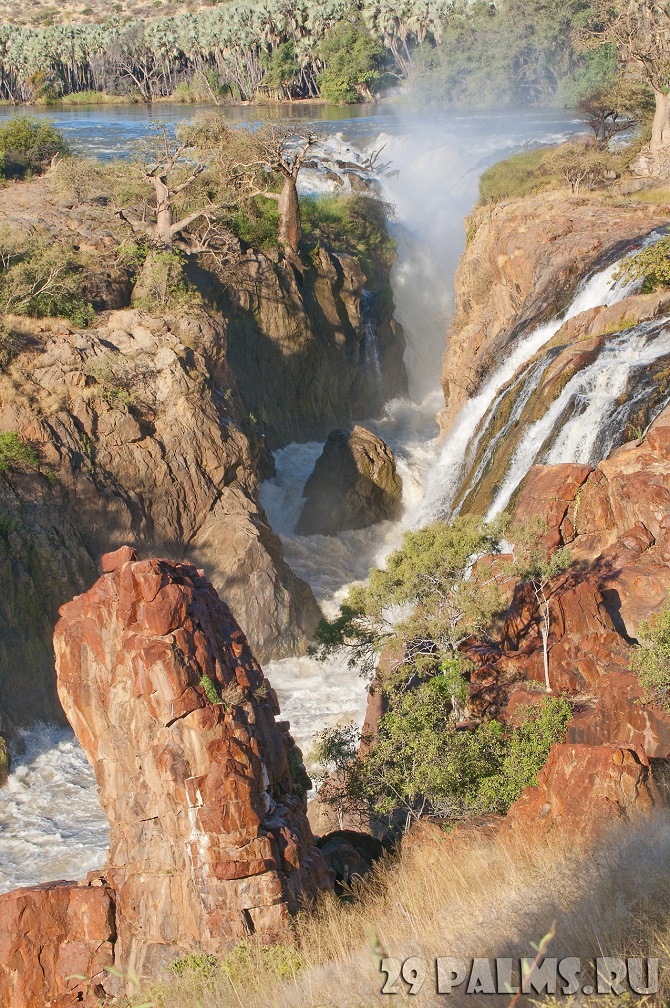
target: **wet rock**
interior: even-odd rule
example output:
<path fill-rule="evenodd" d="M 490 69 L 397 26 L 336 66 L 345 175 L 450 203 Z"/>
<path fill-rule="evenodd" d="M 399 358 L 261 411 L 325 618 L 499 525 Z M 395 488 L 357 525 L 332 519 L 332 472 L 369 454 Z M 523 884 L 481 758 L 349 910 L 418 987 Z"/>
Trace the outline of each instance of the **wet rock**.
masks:
<path fill-rule="evenodd" d="M 23 888 L 0 896 L 0 1004 L 17 1008 L 69 1008 L 76 1005 L 97 1006 L 104 991 L 102 986 L 109 976 L 105 968 L 112 965 L 115 934 L 113 896 L 109 887 L 99 881 L 97 885 L 63 881 Z"/>
<path fill-rule="evenodd" d="M 393 454 L 382 440 L 361 426 L 357 426 L 352 430 L 335 430 L 330 434 L 306 484 L 304 494 L 306 500 L 297 528 L 298 533 L 304 535 L 334 535 L 343 530 L 364 528 L 384 520 L 397 517 L 401 509 L 402 481 L 397 473 Z"/>
<path fill-rule="evenodd" d="M 239 626 L 207 580 L 191 565 L 159 560 L 135 561 L 131 552 L 119 551 L 102 559 L 106 572 L 89 591 L 63 606 L 54 637 L 59 696 L 78 739 L 95 771 L 102 806 L 110 822 L 109 864 L 104 872 L 116 898 L 115 965 L 153 976 L 183 952 L 219 953 L 232 941 L 254 932 L 272 939 L 301 906 L 332 885 L 323 857 L 315 845 L 306 817 L 300 755 L 288 733 L 288 723 L 275 721 L 278 703 Z"/>
<path fill-rule="evenodd" d="M 562 191 L 508 201 L 477 209 L 468 220 L 469 240 L 456 275 L 456 311 L 448 336 L 442 371 L 446 408 L 440 419 L 442 430 L 449 430 L 463 404 L 475 392 L 502 355 L 508 352 L 519 333 L 548 320 L 566 304 L 578 282 L 596 266 L 617 259 L 638 238 L 666 222 L 654 207 L 612 208 L 589 196 L 568 197 Z"/>

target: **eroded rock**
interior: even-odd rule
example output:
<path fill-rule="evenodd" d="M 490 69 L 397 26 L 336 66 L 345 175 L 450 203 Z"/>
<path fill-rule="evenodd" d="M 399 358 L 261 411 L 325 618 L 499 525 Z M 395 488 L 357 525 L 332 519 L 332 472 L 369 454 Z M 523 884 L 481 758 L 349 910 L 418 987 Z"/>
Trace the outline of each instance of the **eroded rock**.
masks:
<path fill-rule="evenodd" d="M 192 951 L 215 953 L 251 932 L 274 936 L 303 903 L 331 886 L 330 876 L 310 831 L 301 794 L 289 768 L 288 753 L 296 764 L 296 751 L 285 722 L 277 722 L 278 704 L 236 621 L 204 576 L 190 565 L 158 560 L 137 561 L 133 553 L 122 549 L 104 559 L 105 573 L 89 591 L 63 606 L 54 637 L 59 696 L 77 736 L 95 770 L 102 806 L 110 821 L 109 863 L 104 873 L 116 898 L 115 964 L 153 975 L 181 953 Z"/>
<path fill-rule="evenodd" d="M 330 434 L 305 486 L 304 495 L 306 499 L 297 529 L 300 535 L 334 535 L 343 530 L 364 528 L 384 520 L 397 517 L 401 509 L 402 481 L 397 473 L 393 454 L 383 440 L 357 424 L 352 430 L 335 430 Z"/>

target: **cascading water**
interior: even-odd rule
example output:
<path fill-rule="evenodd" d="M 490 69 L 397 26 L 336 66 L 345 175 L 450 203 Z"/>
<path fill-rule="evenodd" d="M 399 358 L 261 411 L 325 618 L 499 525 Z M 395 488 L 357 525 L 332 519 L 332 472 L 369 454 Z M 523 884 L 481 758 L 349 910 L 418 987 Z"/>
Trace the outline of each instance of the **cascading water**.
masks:
<path fill-rule="evenodd" d="M 361 315 L 363 326 L 363 365 L 366 372 L 372 376 L 378 385 L 381 381 L 382 374 L 381 369 L 380 350 L 377 330 L 371 312 L 372 301 L 374 296 L 373 292 L 364 289 L 361 296 Z"/>
<path fill-rule="evenodd" d="M 360 149 L 374 150 L 386 143 L 384 157 L 397 173 L 381 180 L 384 197 L 395 206 L 398 255 L 392 274 L 397 319 L 403 324 L 408 341 L 407 362 L 412 400 L 388 403 L 381 417 L 363 422 L 393 448 L 404 483 L 405 518 L 399 523 L 387 523 L 334 537 L 299 537 L 294 534 L 304 483 L 322 446 L 317 444 L 291 445 L 277 453 L 277 477 L 262 486 L 262 501 L 275 528 L 280 532 L 289 564 L 311 583 L 326 612 L 332 612 L 353 579 L 365 578 L 371 565 L 381 563 L 419 511 L 425 477 L 435 460 L 437 426 L 434 419 L 442 404 L 438 384 L 440 358 L 452 296 L 452 277 L 464 244 L 463 218 L 475 203 L 479 173 L 504 155 L 541 143 L 553 143 L 580 129 L 581 123 L 550 114 L 518 115 L 433 116 L 429 122 L 403 120 L 382 109 L 380 114 L 318 124 L 330 131 L 328 177 L 310 169 L 302 178 L 302 191 L 316 194 L 335 190 L 337 173 L 347 181 L 352 163 L 365 163 Z M 59 877 L 75 878 L 105 861 L 106 824 L 98 803 L 93 776 L 70 732 L 60 729 L 39 729 L 25 734 L 25 753 L 16 756 L 8 787 L 0 793 L 0 890 Z M 307 752 L 315 732 L 337 721 L 361 720 L 366 700 L 364 684 L 343 658 L 323 664 L 306 657 L 271 663 L 267 671 L 299 743 Z M 64 113 L 55 118 L 60 126 L 65 122 L 75 147 L 102 157 L 122 155 L 143 132 L 147 112 L 112 108 L 69 120 Z M 109 113 L 114 124 L 103 121 Z"/>
<path fill-rule="evenodd" d="M 594 464 L 607 455 L 617 443 L 623 442 L 628 417 L 634 409 L 638 397 L 634 394 L 628 395 L 630 384 L 636 390 L 638 374 L 670 354 L 670 321 L 666 318 L 642 323 L 618 334 L 605 344 L 594 362 L 573 376 L 543 417 L 525 431 L 523 440 L 516 452 L 503 482 L 488 511 L 487 518 L 491 519 L 503 511 L 533 464 L 538 461 L 554 464 L 568 462 Z M 621 401 L 624 396 L 628 399 L 627 407 Z"/>

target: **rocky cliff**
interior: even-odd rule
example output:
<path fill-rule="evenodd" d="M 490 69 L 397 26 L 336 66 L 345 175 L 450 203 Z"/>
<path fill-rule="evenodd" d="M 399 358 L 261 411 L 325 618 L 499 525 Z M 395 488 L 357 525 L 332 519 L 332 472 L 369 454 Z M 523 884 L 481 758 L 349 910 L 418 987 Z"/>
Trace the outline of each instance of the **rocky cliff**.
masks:
<path fill-rule="evenodd" d="M 477 208 L 466 223 L 467 245 L 456 274 L 456 311 L 447 336 L 447 348 L 443 358 L 442 381 L 446 406 L 440 419 L 443 431 L 449 430 L 458 412 L 523 331 L 548 320 L 564 308 L 579 282 L 597 267 L 602 267 L 622 256 L 636 239 L 667 223 L 667 217 L 653 207 L 639 204 L 616 206 L 605 203 L 593 196 L 569 196 L 562 192 L 546 192 L 536 196 L 503 202 L 491 207 Z"/>
<path fill-rule="evenodd" d="M 310 589 L 290 571 L 258 501 L 258 480 L 272 470 L 265 434 L 274 445 L 327 434 L 333 425 L 404 387 L 402 331 L 392 322 L 392 302 L 378 275 L 372 313 L 381 346 L 381 375 L 372 378 L 365 364 L 365 328 L 361 307 L 366 279 L 355 259 L 323 250 L 303 263 L 291 262 L 233 242 L 224 267 L 205 257 L 188 265 L 190 296 L 180 305 L 156 303 L 130 308 L 134 285 L 121 251 L 129 230 L 102 198 L 84 202 L 65 196 L 54 179 L 44 178 L 0 192 L 0 228 L 74 249 L 82 262 L 81 289 L 98 313 L 88 329 L 55 320 L 4 319 L 8 352 L 0 372 L 0 434 L 15 433 L 35 454 L 37 465 L 14 465 L 0 471 L 0 568 L 7 584 L 0 603 L 0 732 L 15 723 L 63 717 L 54 690 L 51 635 L 59 604 L 94 582 L 102 549 L 131 540 L 144 556 L 157 552 L 201 565 L 234 611 L 262 661 L 302 651 L 320 615 Z"/>
<path fill-rule="evenodd" d="M 112 964 L 123 974 L 132 968 L 140 975 L 157 975 L 181 953 L 217 953 L 250 933 L 272 938 L 298 909 L 332 887 L 331 876 L 314 841 L 306 817 L 304 795 L 308 780 L 287 723 L 275 720 L 280 708 L 233 615 L 200 571 L 190 565 L 158 560 L 137 561 L 134 551 L 125 547 L 102 558 L 104 574 L 89 591 L 64 606 L 54 637 L 59 694 L 73 728 L 96 773 L 101 803 L 111 824 L 108 866 L 82 883 L 56 883 L 16 891 L 0 897 L 0 933 L 4 942 L 0 976 L 0 1003 L 19 1006 L 93 1004 L 115 982 L 101 971 Z"/>

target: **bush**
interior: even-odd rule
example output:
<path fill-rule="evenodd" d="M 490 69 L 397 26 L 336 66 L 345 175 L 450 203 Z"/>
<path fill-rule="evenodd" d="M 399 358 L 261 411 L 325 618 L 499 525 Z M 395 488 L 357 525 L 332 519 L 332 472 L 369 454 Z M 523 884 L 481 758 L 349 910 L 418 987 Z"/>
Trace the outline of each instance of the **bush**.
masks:
<path fill-rule="evenodd" d="M 46 317 L 62 317 L 81 327 L 86 326 L 94 316 L 93 307 L 81 295 L 81 276 L 83 268 L 77 256 L 67 246 L 38 243 L 15 251 L 0 275 L 0 311 L 39 318 Z"/>
<path fill-rule="evenodd" d="M 642 292 L 647 293 L 661 288 L 670 286 L 670 237 L 664 237 L 653 245 L 643 249 L 636 254 L 625 258 L 616 274 L 616 279 L 643 280 Z"/>
<path fill-rule="evenodd" d="M 356 256 L 369 281 L 374 283 L 380 268 L 385 271 L 392 266 L 397 254 L 397 245 L 389 233 L 387 224 L 390 207 L 374 197 L 357 194 L 347 195 L 330 195 L 305 199 L 301 202 L 301 210 L 304 238 L 305 243 L 320 244 L 330 249 L 346 252 Z"/>
<path fill-rule="evenodd" d="M 431 814 L 453 819 L 488 812 L 505 813 L 526 787 L 537 783 L 537 774 L 545 763 L 551 746 L 562 738 L 573 711 L 568 700 L 553 697 L 526 708 L 524 724 L 515 728 L 495 720 L 481 724 L 473 730 L 454 730 L 453 707 L 453 676 L 441 673 L 416 687 L 387 693 L 388 711 L 380 720 L 377 735 L 363 756 L 359 757 L 345 728 L 321 734 L 315 756 L 323 764 L 330 764 L 337 774 L 319 793 L 320 800 L 392 819 L 400 813 L 408 818 Z"/>
<path fill-rule="evenodd" d="M 56 154 L 69 154 L 69 147 L 65 139 L 50 122 L 22 115 L 7 119 L 0 124 L 0 150 L 4 156 L 3 174 L 8 178 L 23 178 L 28 175 L 41 173 L 49 164 Z"/>
<path fill-rule="evenodd" d="M 629 667 L 638 675 L 641 682 L 651 699 L 670 709 L 670 595 L 663 608 L 649 620 L 642 623 L 638 629 L 638 646 L 632 650 Z"/>
<path fill-rule="evenodd" d="M 319 48 L 319 56 L 325 65 L 324 69 L 318 76 L 317 81 L 322 97 L 328 101 L 339 103 L 354 103 L 371 96 L 370 85 L 380 78 L 380 69 L 384 56 L 384 50 L 369 34 L 361 22 L 343 20 L 329 30 L 326 34 Z"/>
<path fill-rule="evenodd" d="M 39 457 L 35 450 L 21 439 L 17 432 L 0 433 L 0 474 L 5 475 L 12 470 L 24 470 L 38 469 L 40 462 Z"/>

